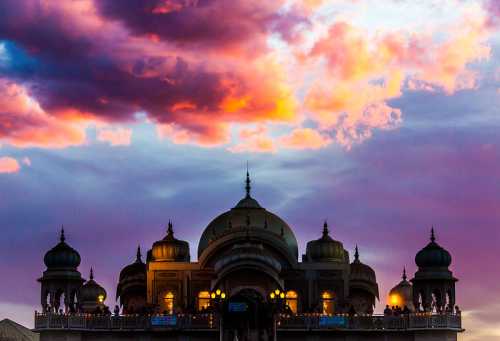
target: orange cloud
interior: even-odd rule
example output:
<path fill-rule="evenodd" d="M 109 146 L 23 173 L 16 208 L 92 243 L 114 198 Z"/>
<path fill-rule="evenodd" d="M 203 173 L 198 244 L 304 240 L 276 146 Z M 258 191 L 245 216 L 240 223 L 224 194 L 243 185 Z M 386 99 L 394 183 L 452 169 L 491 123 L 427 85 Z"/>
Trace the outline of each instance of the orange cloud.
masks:
<path fill-rule="evenodd" d="M 269 153 L 273 153 L 277 151 L 277 148 L 274 140 L 269 136 L 267 127 L 264 125 L 259 125 L 254 128 L 242 128 L 239 134 L 240 142 L 235 145 L 228 148 L 228 150 L 235 153 L 248 152 Z"/>
<path fill-rule="evenodd" d="M 292 131 L 289 135 L 281 137 L 280 140 L 280 145 L 283 147 L 293 149 L 317 149 L 322 148 L 330 144 L 333 140 L 328 136 L 324 135 L 313 129 L 309 128 L 297 128 Z"/>
<path fill-rule="evenodd" d="M 128 146 L 131 142 L 132 130 L 130 129 L 118 127 L 119 128 L 104 128 L 98 129 L 97 139 L 103 142 L 107 142 L 113 146 Z"/>
<path fill-rule="evenodd" d="M 75 123 L 50 116 L 42 109 L 37 101 L 28 94 L 26 88 L 15 83 L 4 79 L 0 79 L 0 119 L 0 141 L 4 142 L 17 147 L 40 147 L 61 148 L 74 145 L 79 145 L 85 143 L 85 125 L 80 122 Z"/>
<path fill-rule="evenodd" d="M 17 160 L 10 157 L 0 157 L 0 173 L 15 173 L 19 172 L 20 168 L 20 166 Z"/>

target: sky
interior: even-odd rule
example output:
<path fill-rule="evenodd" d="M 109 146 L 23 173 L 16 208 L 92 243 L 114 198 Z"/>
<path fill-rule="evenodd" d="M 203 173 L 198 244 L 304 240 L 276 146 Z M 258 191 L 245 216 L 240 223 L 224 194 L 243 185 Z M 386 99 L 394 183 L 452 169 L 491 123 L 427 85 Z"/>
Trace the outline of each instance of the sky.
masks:
<path fill-rule="evenodd" d="M 431 225 L 436 229 L 437 241 L 453 255 L 452 271 L 458 279 L 457 303 L 463 311 L 464 341 L 487 341 L 500 339 L 500 277 L 497 264 L 500 227 L 500 0 L 287 0 L 265 1 L 224 0 L 168 0 L 92 1 L 4 0 L 0 2 L 0 264 L 0 318 L 8 317 L 31 327 L 34 310 L 40 308 L 39 278 L 44 270 L 43 254 L 57 243 L 61 225 L 65 226 L 67 242 L 82 254 L 80 270 L 85 278 L 93 265 L 96 280 L 108 290 L 107 303 L 113 307 L 119 269 L 133 261 L 138 243 L 145 250 L 165 235 L 167 221 L 172 219 L 177 237 L 189 241 L 193 260 L 201 233 L 212 218 L 234 206 L 242 196 L 247 160 L 250 168 L 254 195 L 263 206 L 281 216 L 294 229 L 302 253 L 308 240 L 320 238 L 323 221 L 327 218 L 332 235 L 352 253 L 357 243 L 362 261 L 375 268 L 381 293 L 380 310 L 391 287 L 398 283 L 404 266 L 410 275 L 415 272 L 414 255 L 428 243 Z"/>

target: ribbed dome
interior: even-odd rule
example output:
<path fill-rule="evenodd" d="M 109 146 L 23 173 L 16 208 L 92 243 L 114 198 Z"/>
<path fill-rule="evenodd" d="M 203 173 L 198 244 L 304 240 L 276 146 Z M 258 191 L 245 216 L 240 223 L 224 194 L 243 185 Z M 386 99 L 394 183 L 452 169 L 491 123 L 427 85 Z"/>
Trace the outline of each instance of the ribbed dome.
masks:
<path fill-rule="evenodd" d="M 238 202 L 234 208 L 221 214 L 210 222 L 203 232 L 198 245 L 198 258 L 208 246 L 212 242 L 223 236 L 227 236 L 229 234 L 241 232 L 242 228 L 257 229 L 263 229 L 273 233 L 278 238 L 284 241 L 294 258 L 298 258 L 298 244 L 295 236 L 292 230 L 285 221 L 276 215 L 262 207 L 250 194 L 250 180 L 247 172 L 246 189 L 246 196 Z"/>
<path fill-rule="evenodd" d="M 403 272 L 402 281 L 390 290 L 388 300 L 388 304 L 392 306 L 398 306 L 402 308 L 405 306 L 409 308 L 411 312 L 414 311 L 413 298 L 413 288 L 410 282 L 407 280 L 406 271 L 404 268 Z"/>
<path fill-rule="evenodd" d="M 159 241 L 157 241 L 153 244 L 152 253 L 152 259 L 155 260 L 167 261 L 176 262 L 189 262 L 190 260 L 189 246 L 188 242 L 180 240 L 174 238 L 174 234 L 171 221 L 168 226 L 167 234 L 165 238 Z"/>
<path fill-rule="evenodd" d="M 419 268 L 446 268 L 451 265 L 452 259 L 450 253 L 435 242 L 435 238 L 434 229 L 431 229 L 431 242 L 421 250 L 417 254 L 415 258 L 415 262 Z"/>
<path fill-rule="evenodd" d="M 313 241 L 308 242 L 306 248 L 306 255 L 309 261 L 324 262 L 334 261 L 339 262 L 347 262 L 346 257 L 346 252 L 344 248 L 342 243 L 333 239 L 329 236 L 329 232 L 328 227 L 325 221 L 323 230 L 323 234 L 321 238 Z"/>
<path fill-rule="evenodd" d="M 79 293 L 79 297 L 80 301 L 85 302 L 99 303 L 103 303 L 107 295 L 105 289 L 94 280 L 93 271 L 91 267 L 90 274 L 90 279 L 80 288 Z"/>
<path fill-rule="evenodd" d="M 54 247 L 45 254 L 44 259 L 44 263 L 48 269 L 71 269 L 75 270 L 80 265 L 81 259 L 79 253 L 74 249 L 68 245 L 65 241 L 64 229 L 61 229 L 60 242 Z"/>
<path fill-rule="evenodd" d="M 350 280 L 362 280 L 374 283 L 376 283 L 376 275 L 374 270 L 369 266 L 363 263 L 359 259 L 359 253 L 358 248 L 356 245 L 355 253 L 355 257 L 354 261 L 350 265 Z"/>
<path fill-rule="evenodd" d="M 128 265 L 123 268 L 120 273 L 119 278 L 120 283 L 128 277 L 135 276 L 139 274 L 146 274 L 146 265 L 142 260 L 140 250 L 140 248 L 138 248 L 135 262 Z"/>

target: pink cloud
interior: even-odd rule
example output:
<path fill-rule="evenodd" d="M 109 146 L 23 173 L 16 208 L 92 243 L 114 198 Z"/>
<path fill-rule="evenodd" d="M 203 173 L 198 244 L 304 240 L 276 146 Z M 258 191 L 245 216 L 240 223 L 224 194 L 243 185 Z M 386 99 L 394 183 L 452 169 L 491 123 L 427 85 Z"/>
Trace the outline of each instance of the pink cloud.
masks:
<path fill-rule="evenodd" d="M 285 148 L 296 149 L 317 149 L 322 148 L 330 144 L 333 141 L 330 137 L 310 128 L 299 128 L 294 130 L 288 135 L 284 136 L 280 138 L 280 145 Z"/>
<path fill-rule="evenodd" d="M 6 173 L 10 174 L 11 173 L 15 173 L 19 172 L 20 168 L 20 166 L 17 160 L 13 158 L 9 157 L 0 157 L 0 173 Z"/>
<path fill-rule="evenodd" d="M 130 145 L 131 141 L 132 134 L 132 130 L 130 129 L 118 127 L 119 128 L 104 128 L 98 129 L 97 139 L 103 142 L 107 142 L 113 146 L 126 146 Z"/>

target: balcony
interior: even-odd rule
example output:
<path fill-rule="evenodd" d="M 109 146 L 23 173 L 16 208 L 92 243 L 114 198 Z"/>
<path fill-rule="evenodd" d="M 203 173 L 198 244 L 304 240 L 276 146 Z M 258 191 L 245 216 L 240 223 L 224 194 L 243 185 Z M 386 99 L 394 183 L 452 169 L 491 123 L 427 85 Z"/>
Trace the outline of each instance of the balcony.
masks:
<path fill-rule="evenodd" d="M 43 314 L 35 313 L 35 331 L 67 329 L 71 330 L 136 331 L 187 330 L 210 330 L 217 331 L 219 327 L 219 321 L 217 316 L 213 314 L 154 315 L 150 316 L 132 315 L 117 316 L 70 314 Z M 339 315 L 327 316 L 315 314 L 305 314 L 289 316 L 283 315 L 278 318 L 278 330 L 289 331 L 320 330 L 371 331 L 404 330 L 408 331 L 423 330 L 441 330 L 462 331 L 461 316 L 452 314 L 414 314 L 402 316 L 381 316 L 377 315 L 367 316 L 351 316 Z"/>

